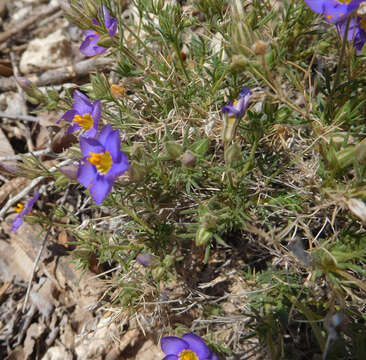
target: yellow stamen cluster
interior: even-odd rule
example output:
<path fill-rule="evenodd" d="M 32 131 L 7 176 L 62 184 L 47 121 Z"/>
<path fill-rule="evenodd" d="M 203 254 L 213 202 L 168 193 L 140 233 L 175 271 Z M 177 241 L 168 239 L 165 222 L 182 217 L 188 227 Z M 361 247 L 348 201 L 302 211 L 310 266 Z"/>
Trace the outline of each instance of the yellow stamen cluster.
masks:
<path fill-rule="evenodd" d="M 103 153 L 90 153 L 90 157 L 86 158 L 91 164 L 96 166 L 98 172 L 102 174 L 107 174 L 110 169 L 113 163 L 112 158 L 109 152 L 107 151 Z"/>
<path fill-rule="evenodd" d="M 23 210 L 24 207 L 25 206 L 20 203 L 18 203 L 16 208 L 15 209 L 16 212 L 19 213 Z"/>
<path fill-rule="evenodd" d="M 190 350 L 183 350 L 179 355 L 179 360 L 198 360 L 198 358 L 196 354 Z"/>
<path fill-rule="evenodd" d="M 86 114 L 82 115 L 75 115 L 72 121 L 78 124 L 85 130 L 89 130 L 92 128 L 93 124 L 93 119 L 91 115 L 89 114 Z"/>

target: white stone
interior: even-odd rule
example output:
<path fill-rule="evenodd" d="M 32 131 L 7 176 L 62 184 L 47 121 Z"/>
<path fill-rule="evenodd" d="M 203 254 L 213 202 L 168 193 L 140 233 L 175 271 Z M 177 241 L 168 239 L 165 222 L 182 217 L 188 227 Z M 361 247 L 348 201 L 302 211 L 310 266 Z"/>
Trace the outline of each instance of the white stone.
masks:
<path fill-rule="evenodd" d="M 71 46 L 70 42 L 63 34 L 61 28 L 47 37 L 42 39 L 38 38 L 33 40 L 30 42 L 26 51 L 22 55 L 20 63 L 20 69 L 23 74 L 25 74 L 42 70 L 46 70 L 60 67 L 70 65 L 72 52 L 71 51 Z"/>

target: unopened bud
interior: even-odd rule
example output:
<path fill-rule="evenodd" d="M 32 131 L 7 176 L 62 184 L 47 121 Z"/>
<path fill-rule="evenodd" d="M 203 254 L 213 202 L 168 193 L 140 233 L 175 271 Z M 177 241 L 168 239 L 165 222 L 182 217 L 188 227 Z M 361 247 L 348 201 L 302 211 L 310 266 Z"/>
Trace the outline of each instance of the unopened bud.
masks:
<path fill-rule="evenodd" d="M 24 90 L 25 90 L 31 85 L 31 81 L 27 79 L 21 77 L 17 77 L 16 75 L 15 79 L 18 85 Z"/>
<path fill-rule="evenodd" d="M 65 210 L 62 206 L 59 206 L 55 207 L 54 213 L 56 217 L 57 218 L 61 218 L 65 216 L 67 215 L 65 214 L 67 214 Z"/>
<path fill-rule="evenodd" d="M 248 64 L 248 61 L 246 57 L 242 55 L 234 55 L 232 58 L 230 66 L 233 71 L 241 71 L 245 70 Z"/>
<path fill-rule="evenodd" d="M 191 151 L 187 150 L 181 157 L 181 162 L 185 167 L 190 168 L 194 168 L 196 164 L 197 160 L 197 158 Z"/>
<path fill-rule="evenodd" d="M 267 44 L 261 40 L 259 40 L 255 42 L 252 48 L 255 55 L 265 55 L 267 50 Z"/>
<path fill-rule="evenodd" d="M 222 132 L 222 138 L 225 143 L 229 143 L 230 142 L 234 139 L 239 122 L 239 118 L 232 116 L 227 116 L 227 114 L 225 114 L 224 119 L 224 124 Z"/>
<path fill-rule="evenodd" d="M 69 166 L 64 166 L 60 168 L 59 167 L 60 172 L 68 178 L 72 180 L 76 180 L 77 179 L 78 167 L 77 165 L 67 165 Z"/>
<path fill-rule="evenodd" d="M 175 260 L 175 257 L 171 255 L 166 255 L 163 262 L 166 267 L 170 267 L 174 264 Z"/>
<path fill-rule="evenodd" d="M 110 88 L 111 93 L 114 98 L 120 98 L 125 96 L 126 94 L 126 90 L 122 87 L 116 84 L 112 84 Z"/>
<path fill-rule="evenodd" d="M 241 147 L 236 143 L 234 143 L 225 149 L 225 151 L 224 156 L 226 165 L 229 166 L 230 166 L 235 162 L 239 161 L 241 158 Z"/>
<path fill-rule="evenodd" d="M 205 213 L 201 219 L 201 223 L 204 229 L 214 230 L 216 228 L 217 224 L 218 218 L 210 213 Z"/>
<path fill-rule="evenodd" d="M 360 144 L 356 146 L 355 154 L 357 159 L 360 163 L 366 163 L 366 143 L 360 143 Z"/>
<path fill-rule="evenodd" d="M 334 155 L 337 161 L 340 168 L 344 168 L 352 164 L 354 161 L 356 153 L 356 147 L 352 145 L 345 148 L 335 153 Z M 331 147 L 330 149 L 327 151 L 331 151 Z"/>
<path fill-rule="evenodd" d="M 204 227 L 200 227 L 196 233 L 196 235 L 195 242 L 197 246 L 205 245 L 211 238 L 212 236 L 212 232 L 208 230 Z"/>
<path fill-rule="evenodd" d="M 151 254 L 140 254 L 136 257 L 136 261 L 140 264 L 144 266 L 148 266 L 152 263 L 153 259 Z"/>
<path fill-rule="evenodd" d="M 19 86 L 23 89 L 27 96 L 27 99 L 33 104 L 37 105 L 42 102 L 44 102 L 45 98 L 44 94 L 42 92 L 37 86 L 27 79 L 26 79 L 19 77 L 15 77 L 15 79 Z"/>
<path fill-rule="evenodd" d="M 107 34 L 103 35 L 102 35 L 100 39 L 97 41 L 97 45 L 101 46 L 102 47 L 107 48 L 115 46 L 116 43 L 114 39 L 112 38 Z"/>
<path fill-rule="evenodd" d="M 165 273 L 165 269 L 162 267 L 158 267 L 154 268 L 151 272 L 152 276 L 155 281 L 158 281 L 162 279 Z"/>
<path fill-rule="evenodd" d="M 176 143 L 172 141 L 167 141 L 165 144 L 166 151 L 169 156 L 170 159 L 175 160 L 179 158 L 183 152 L 183 146 L 180 144 Z"/>

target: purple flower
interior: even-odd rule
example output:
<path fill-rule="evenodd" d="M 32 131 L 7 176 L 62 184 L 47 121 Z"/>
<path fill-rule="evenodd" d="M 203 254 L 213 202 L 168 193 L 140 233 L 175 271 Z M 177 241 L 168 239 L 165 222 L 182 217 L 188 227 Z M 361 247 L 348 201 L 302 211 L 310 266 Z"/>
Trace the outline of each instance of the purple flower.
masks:
<path fill-rule="evenodd" d="M 101 204 L 105 199 L 111 190 L 114 180 L 128 170 L 129 166 L 127 155 L 120 150 L 121 142 L 119 131 L 112 128 L 111 125 L 108 124 L 103 127 L 98 135 L 94 138 L 89 138 L 84 136 L 80 136 L 80 147 L 84 157 L 79 166 L 78 170 L 77 179 L 79 183 L 89 190 L 92 198 L 97 204 Z"/>
<path fill-rule="evenodd" d="M 74 92 L 74 101 L 71 109 L 64 113 L 57 121 L 58 124 L 62 119 L 66 119 L 68 122 L 73 123 L 67 130 L 67 134 L 74 132 L 81 129 L 85 130 L 84 136 L 89 137 L 93 137 L 96 135 L 101 114 L 101 104 L 99 100 L 94 101 L 96 102 L 91 103 L 88 97 L 76 89 Z"/>
<path fill-rule="evenodd" d="M 163 360 L 218 360 L 218 357 L 213 353 L 210 350 L 202 339 L 202 338 L 197 335 L 191 333 L 187 333 L 180 338 L 173 336 L 169 336 L 161 338 L 161 346 L 162 350 L 166 355 Z"/>
<path fill-rule="evenodd" d="M 227 113 L 229 117 L 233 117 L 240 118 L 243 116 L 249 105 L 249 102 L 252 94 L 250 89 L 247 87 L 243 87 L 240 92 L 240 94 L 239 99 L 234 101 L 234 104 L 233 104 L 229 102 L 227 105 L 223 106 L 222 110 L 224 114 Z"/>
<path fill-rule="evenodd" d="M 73 165 L 67 165 L 69 166 L 64 166 L 60 168 L 59 167 L 60 172 L 64 174 L 67 177 L 72 180 L 76 180 L 77 179 L 78 167 L 79 166 Z"/>
<path fill-rule="evenodd" d="M 80 47 L 80 52 L 87 56 L 92 56 L 104 53 L 108 49 L 97 44 L 101 37 L 102 36 L 93 30 L 87 30 L 83 33 L 86 37 L 82 43 Z M 107 8 L 103 4 L 104 23 L 110 37 L 114 36 L 117 30 L 117 20 L 111 17 Z M 96 25 L 100 25 L 99 21 L 93 17 L 92 22 Z"/>
<path fill-rule="evenodd" d="M 326 20 L 330 23 L 337 23 L 347 18 L 351 13 L 355 11 L 364 0 L 338 0 L 340 1 L 334 0 L 305 0 L 306 3 L 314 12 L 323 14 Z"/>
<path fill-rule="evenodd" d="M 355 48 L 358 55 L 360 54 L 364 45 L 366 41 L 366 18 L 361 19 L 360 17 L 355 17 L 351 19 L 349 27 L 347 36 L 347 40 L 352 41 L 353 39 L 353 45 Z M 347 20 L 340 22 L 337 26 L 338 31 L 343 38 L 345 36 L 346 26 Z"/>
<path fill-rule="evenodd" d="M 16 76 L 15 75 L 15 79 L 17 83 L 23 90 L 27 89 L 31 85 L 31 81 L 25 78 L 20 77 Z"/>
<path fill-rule="evenodd" d="M 153 259 L 151 254 L 139 254 L 138 256 L 137 254 L 136 260 L 138 263 L 144 266 L 146 266 L 150 265 Z"/>
<path fill-rule="evenodd" d="M 36 192 L 31 200 L 24 206 L 22 204 L 18 203 L 16 208 L 15 211 L 19 213 L 14 219 L 12 225 L 11 231 L 16 231 L 23 223 L 23 216 L 27 215 L 32 209 L 35 203 L 38 199 L 40 194 L 38 193 L 40 192 Z"/>

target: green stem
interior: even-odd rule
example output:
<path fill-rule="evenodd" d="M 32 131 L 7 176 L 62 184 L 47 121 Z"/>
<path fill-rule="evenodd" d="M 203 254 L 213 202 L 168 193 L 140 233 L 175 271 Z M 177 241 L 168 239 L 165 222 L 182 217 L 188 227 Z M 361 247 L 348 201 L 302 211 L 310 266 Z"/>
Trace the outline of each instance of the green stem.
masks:
<path fill-rule="evenodd" d="M 335 76 L 332 89 L 330 98 L 333 99 L 334 92 L 338 85 L 339 80 L 342 67 L 343 67 L 343 63 L 344 59 L 347 40 L 350 24 L 352 17 L 353 19 L 353 14 L 352 14 L 348 17 L 347 21 L 345 31 L 343 38 L 339 62 Z"/>
<path fill-rule="evenodd" d="M 245 165 L 243 169 L 239 174 L 239 177 L 242 177 L 246 175 L 249 170 L 251 165 L 252 165 L 255 155 L 255 152 L 257 148 L 258 144 L 258 140 L 255 140 L 252 146 L 250 154 L 249 159 Z"/>
<path fill-rule="evenodd" d="M 153 233 L 153 230 L 140 218 L 139 218 L 135 212 L 127 207 L 123 206 L 122 205 L 122 210 L 127 214 L 135 221 L 141 225 L 145 230 L 146 231 L 151 234 Z"/>

